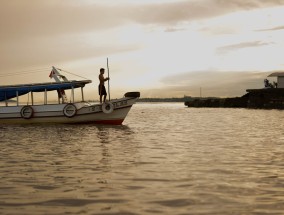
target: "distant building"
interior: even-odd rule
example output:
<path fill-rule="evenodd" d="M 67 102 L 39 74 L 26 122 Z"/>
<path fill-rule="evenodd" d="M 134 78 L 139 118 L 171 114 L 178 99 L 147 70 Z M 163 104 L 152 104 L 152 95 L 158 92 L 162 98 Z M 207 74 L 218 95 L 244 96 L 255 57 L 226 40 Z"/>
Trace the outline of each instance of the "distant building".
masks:
<path fill-rule="evenodd" d="M 271 74 L 267 77 L 277 77 L 277 88 L 284 88 L 284 72 L 275 72 Z"/>

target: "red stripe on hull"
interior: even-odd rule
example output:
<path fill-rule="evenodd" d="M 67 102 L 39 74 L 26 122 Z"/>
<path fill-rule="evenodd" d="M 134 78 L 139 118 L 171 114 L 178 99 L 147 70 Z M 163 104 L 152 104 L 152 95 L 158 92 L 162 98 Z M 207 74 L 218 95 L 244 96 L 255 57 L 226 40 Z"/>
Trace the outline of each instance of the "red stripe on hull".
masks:
<path fill-rule="evenodd" d="M 94 121 L 94 123 L 99 124 L 114 125 L 121 125 L 124 120 L 125 119 L 118 119 L 116 120 L 106 120 Z"/>

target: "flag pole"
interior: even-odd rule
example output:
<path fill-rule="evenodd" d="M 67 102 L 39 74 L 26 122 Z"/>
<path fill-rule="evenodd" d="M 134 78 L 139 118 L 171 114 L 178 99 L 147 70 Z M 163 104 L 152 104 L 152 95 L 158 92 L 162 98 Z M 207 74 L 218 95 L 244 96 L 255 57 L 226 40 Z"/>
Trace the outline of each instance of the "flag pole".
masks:
<path fill-rule="evenodd" d="M 110 100 L 110 88 L 109 79 L 108 80 L 108 88 L 109 102 Z M 108 78 L 109 78 L 109 70 L 108 57 L 107 59 L 107 64 Z"/>

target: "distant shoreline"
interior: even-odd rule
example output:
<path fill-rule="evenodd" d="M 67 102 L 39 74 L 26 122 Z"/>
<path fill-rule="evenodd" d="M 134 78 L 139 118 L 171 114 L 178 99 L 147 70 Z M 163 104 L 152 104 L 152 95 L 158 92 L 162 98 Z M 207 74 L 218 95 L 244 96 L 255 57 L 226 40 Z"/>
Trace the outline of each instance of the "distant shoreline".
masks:
<path fill-rule="evenodd" d="M 136 101 L 139 102 L 181 102 L 192 101 L 196 99 L 214 99 L 212 98 L 216 99 L 216 97 L 208 97 L 204 98 L 196 97 L 184 96 L 186 97 L 178 98 L 140 98 Z"/>
<path fill-rule="evenodd" d="M 201 100 L 212 99 L 220 99 L 216 97 L 207 97 L 199 98 L 201 97 L 196 97 L 184 96 L 186 97 L 174 98 L 140 98 L 136 101 L 139 102 L 184 102 L 193 101 L 197 99 Z M 7 100 L 8 103 L 15 103 L 18 101 L 12 100 Z M 88 100 L 85 102 L 100 102 L 97 100 Z M 1 101 L 0 103 L 3 104 L 1 103 L 5 104 L 5 101 Z M 54 102 L 56 102 L 55 100 Z"/>

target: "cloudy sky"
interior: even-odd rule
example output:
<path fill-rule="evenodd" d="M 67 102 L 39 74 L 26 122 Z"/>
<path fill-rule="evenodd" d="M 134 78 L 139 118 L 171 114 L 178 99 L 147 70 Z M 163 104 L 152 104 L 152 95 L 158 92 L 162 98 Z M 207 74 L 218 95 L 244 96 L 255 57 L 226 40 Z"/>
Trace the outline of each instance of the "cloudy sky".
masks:
<path fill-rule="evenodd" d="M 51 81 L 48 76 L 52 65 L 94 81 L 86 88 L 88 99 L 98 99 L 97 92 L 99 67 L 107 67 L 106 61 L 108 57 L 109 63 L 111 97 L 119 98 L 127 91 L 141 91 L 143 97 L 168 97 L 199 96 L 201 87 L 203 96 L 218 96 L 223 97 L 244 95 L 247 88 L 263 88 L 263 78 L 274 71 L 284 70 L 284 0 L 147 0 L 0 0 L 0 85 Z M 71 75 L 65 74 L 71 79 L 83 79 Z"/>

